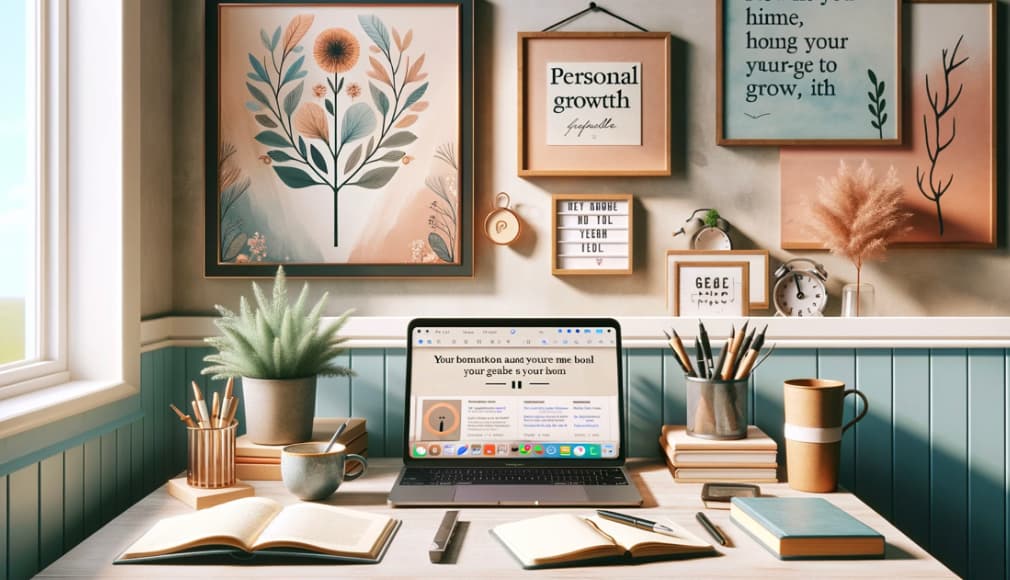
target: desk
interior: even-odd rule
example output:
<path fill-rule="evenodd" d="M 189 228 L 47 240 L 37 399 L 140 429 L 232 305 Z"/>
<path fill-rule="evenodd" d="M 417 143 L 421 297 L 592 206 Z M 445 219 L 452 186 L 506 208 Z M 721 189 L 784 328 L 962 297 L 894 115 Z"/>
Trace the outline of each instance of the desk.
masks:
<path fill-rule="evenodd" d="M 397 459 L 373 459 L 367 476 L 345 484 L 327 503 L 393 514 L 404 522 L 383 561 L 379 565 L 266 567 L 242 566 L 194 566 L 144 565 L 112 566 L 111 561 L 159 519 L 192 511 L 160 488 L 126 511 L 40 573 L 39 578 L 211 578 L 237 577 L 292 578 L 353 576 L 394 577 L 493 577 L 526 576 L 583 578 L 678 577 L 702 578 L 713 577 L 842 578 L 957 577 L 850 493 L 825 494 L 826 498 L 884 535 L 888 543 L 886 560 L 840 561 L 779 561 L 729 521 L 728 510 L 706 510 L 711 519 L 731 539 L 731 547 L 716 547 L 724 555 L 717 557 L 652 563 L 616 568 L 612 566 L 524 571 L 488 530 L 501 523 L 563 510 L 555 508 L 461 508 L 460 522 L 469 522 L 455 564 L 430 564 L 426 549 L 445 510 L 409 508 L 392 510 L 385 502 L 402 462 Z M 634 480 L 649 507 L 627 511 L 650 517 L 668 516 L 703 538 L 711 539 L 693 517 L 701 509 L 699 484 L 676 484 L 662 462 L 649 460 L 634 460 L 628 463 Z M 273 498 L 287 504 L 297 501 L 279 482 L 253 482 L 258 495 Z M 765 494 L 784 496 L 812 496 L 791 490 L 785 484 L 761 485 Z M 571 509 L 577 513 L 588 513 L 588 509 Z"/>

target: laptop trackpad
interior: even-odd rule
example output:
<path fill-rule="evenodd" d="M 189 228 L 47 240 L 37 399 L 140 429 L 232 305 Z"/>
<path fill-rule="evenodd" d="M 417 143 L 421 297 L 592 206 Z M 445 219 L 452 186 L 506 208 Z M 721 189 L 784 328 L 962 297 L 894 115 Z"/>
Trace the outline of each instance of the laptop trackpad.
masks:
<path fill-rule="evenodd" d="M 569 505 L 588 502 L 588 498 L 583 486 L 558 485 L 464 485 L 457 486 L 453 500 L 458 503 L 471 503 L 510 505 Z"/>

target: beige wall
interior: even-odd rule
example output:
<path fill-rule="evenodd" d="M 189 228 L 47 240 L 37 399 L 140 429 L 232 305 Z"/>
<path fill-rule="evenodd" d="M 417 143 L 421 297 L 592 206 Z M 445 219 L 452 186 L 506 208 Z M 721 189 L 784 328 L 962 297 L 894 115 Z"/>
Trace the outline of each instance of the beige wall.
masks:
<path fill-rule="evenodd" d="M 669 236 L 693 208 L 717 206 L 737 230 L 740 248 L 768 248 L 776 262 L 795 256 L 779 248 L 779 198 L 778 151 L 774 148 L 725 148 L 714 145 L 715 59 L 715 3 L 698 0 L 622 0 L 609 7 L 653 30 L 669 30 L 673 36 L 673 174 L 670 178 L 626 179 L 521 179 L 516 176 L 516 31 L 537 30 L 586 6 L 582 0 L 494 0 L 479 3 L 477 30 L 477 177 L 475 222 L 481 223 L 498 191 L 508 191 L 525 225 L 524 237 L 512 247 L 495 247 L 476 231 L 476 277 L 472 280 L 315 280 L 314 292 L 331 291 L 330 312 L 354 307 L 360 315 L 480 314 L 549 314 L 663 315 L 665 311 L 665 249 L 682 247 Z M 172 116 L 173 199 L 172 274 L 167 274 L 166 247 L 158 246 L 157 265 L 145 265 L 145 306 L 165 307 L 164 296 L 153 288 L 168 279 L 173 287 L 171 307 L 177 313 L 203 313 L 219 302 L 233 307 L 248 288 L 246 280 L 203 279 L 203 113 L 203 0 L 175 0 L 173 4 Z M 888 262 L 864 267 L 864 280 L 873 283 L 882 315 L 1010 315 L 1010 255 L 1003 249 L 994 251 L 936 250 L 893 251 Z M 629 277 L 556 278 L 550 274 L 549 194 L 625 192 L 636 195 L 635 274 Z M 837 312 L 840 285 L 855 278 L 852 269 L 832 256 L 818 255 L 831 273 L 832 311 Z M 594 13 L 579 20 L 567 30 L 626 30 L 625 25 Z M 1002 199 L 1006 199 L 1006 167 L 1010 166 L 1008 147 L 1000 147 Z M 1007 0 L 1001 0 L 1001 36 L 1006 37 Z M 1010 58 L 1000 63 L 1004 85 Z M 160 183 L 154 185 L 160 205 L 164 198 Z M 1003 223 L 1008 211 L 1002 203 Z"/>
<path fill-rule="evenodd" d="M 141 5 L 141 169 L 141 181 L 143 189 L 141 201 L 141 246 L 142 264 L 141 312 L 144 318 L 173 311 L 172 224 L 173 206 L 172 157 L 173 127 L 172 84 L 172 0 L 145 0 Z"/>

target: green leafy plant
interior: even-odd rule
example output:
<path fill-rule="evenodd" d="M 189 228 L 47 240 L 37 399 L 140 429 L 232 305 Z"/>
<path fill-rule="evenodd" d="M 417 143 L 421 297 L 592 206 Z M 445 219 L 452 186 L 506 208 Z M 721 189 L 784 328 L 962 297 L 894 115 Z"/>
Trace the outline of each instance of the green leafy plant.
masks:
<path fill-rule="evenodd" d="M 200 372 L 213 378 L 242 377 L 265 379 L 290 379 L 321 375 L 348 376 L 354 374 L 351 370 L 333 363 L 334 358 L 345 351 L 340 345 L 347 339 L 336 335 L 352 311 L 345 312 L 332 324 L 320 331 L 320 318 L 329 294 L 324 294 L 307 315 L 305 309 L 308 296 L 308 283 L 304 285 L 294 305 L 289 304 L 284 267 L 279 267 L 274 281 L 272 297 L 268 298 L 256 282 L 252 283 L 257 309 L 252 308 L 244 296 L 240 301 L 240 311 L 236 313 L 220 305 L 214 306 L 222 316 L 214 322 L 223 335 L 204 339 L 207 343 L 218 349 L 218 353 L 206 356 L 203 361 L 212 364 Z"/>
<path fill-rule="evenodd" d="M 721 217 L 718 211 L 714 209 L 708 209 L 704 215 L 703 220 L 704 225 L 708 227 L 717 227 L 719 223 Z"/>
<path fill-rule="evenodd" d="M 884 139 L 883 131 L 883 127 L 889 117 L 885 111 L 887 101 L 884 97 L 885 85 L 884 81 L 878 81 L 877 77 L 872 69 L 867 69 L 868 76 L 873 89 L 867 93 L 870 101 L 868 107 L 871 114 L 871 126 L 878 130 L 880 139 Z"/>

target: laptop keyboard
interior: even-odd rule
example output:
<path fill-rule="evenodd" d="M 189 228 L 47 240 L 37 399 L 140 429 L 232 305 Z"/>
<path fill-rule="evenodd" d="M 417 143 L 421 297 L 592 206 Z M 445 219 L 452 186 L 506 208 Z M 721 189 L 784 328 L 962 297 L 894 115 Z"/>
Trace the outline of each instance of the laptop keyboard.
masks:
<path fill-rule="evenodd" d="M 407 468 L 399 485 L 522 485 L 526 484 L 547 485 L 629 485 L 622 469 L 617 468 L 551 468 L 547 467 L 501 468 L 490 467 L 474 468 Z"/>

